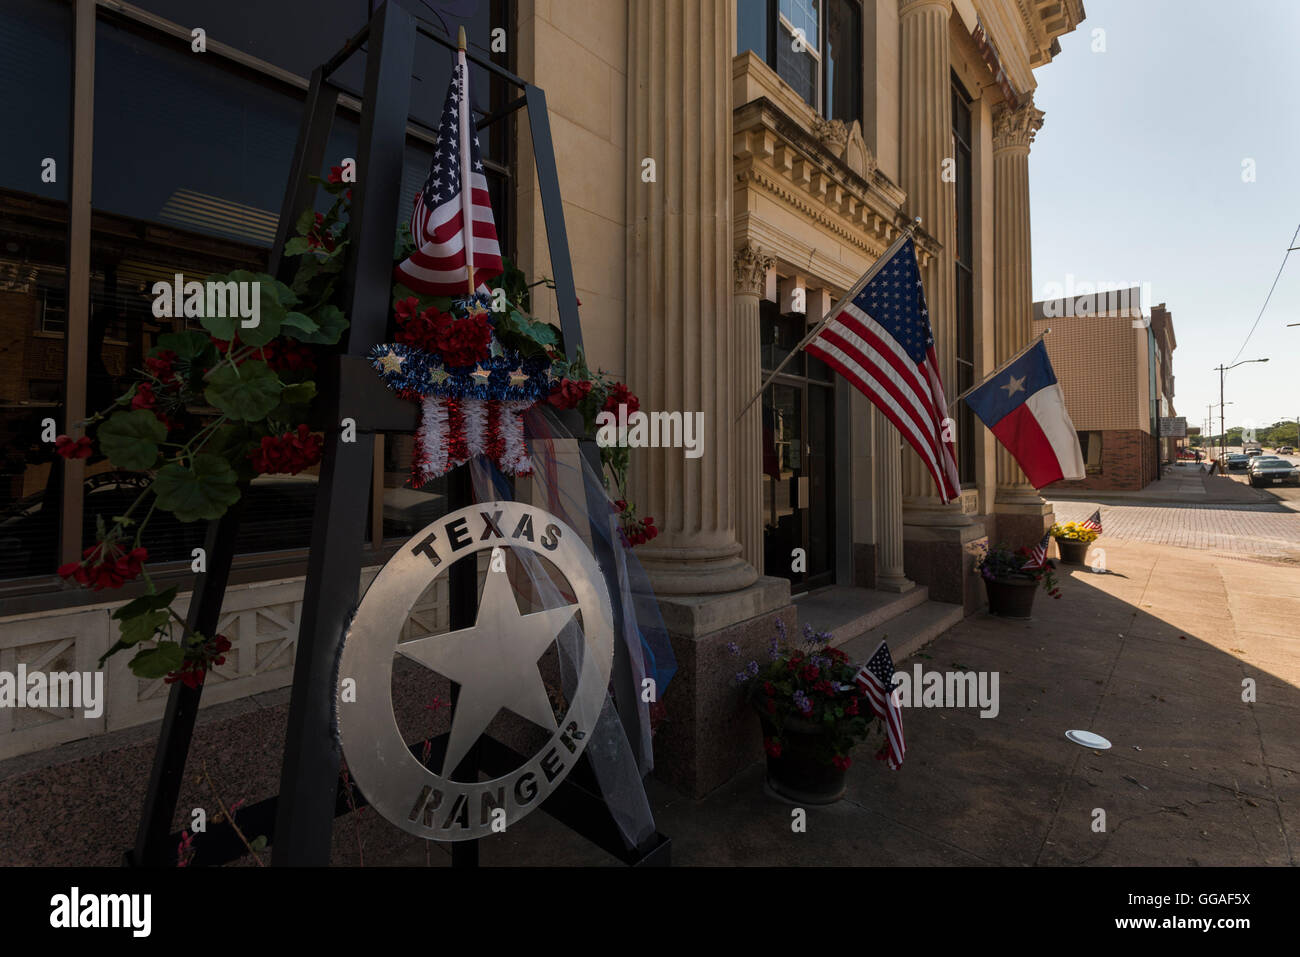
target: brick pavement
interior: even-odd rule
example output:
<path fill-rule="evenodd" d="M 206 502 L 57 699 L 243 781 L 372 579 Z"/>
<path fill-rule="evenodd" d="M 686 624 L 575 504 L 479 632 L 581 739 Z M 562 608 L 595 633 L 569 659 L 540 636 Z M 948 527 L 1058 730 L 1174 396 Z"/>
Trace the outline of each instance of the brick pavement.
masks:
<path fill-rule="evenodd" d="M 1104 530 L 1102 544 L 1107 539 L 1215 550 L 1220 553 L 1300 562 L 1300 514 L 1280 503 L 1199 505 L 1184 503 L 1137 505 L 1086 502 L 1073 500 L 1057 500 L 1053 504 L 1058 522 L 1083 520 L 1100 506 Z"/>

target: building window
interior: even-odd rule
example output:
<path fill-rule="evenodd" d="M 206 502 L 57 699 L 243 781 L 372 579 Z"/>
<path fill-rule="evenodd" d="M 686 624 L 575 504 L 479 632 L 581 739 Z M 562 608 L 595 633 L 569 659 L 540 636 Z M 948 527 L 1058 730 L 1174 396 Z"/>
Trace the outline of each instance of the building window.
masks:
<path fill-rule="evenodd" d="M 952 78 L 952 130 L 955 173 L 955 215 L 956 238 L 955 261 L 957 394 L 974 385 L 975 329 L 973 268 L 974 240 L 973 232 L 972 127 L 970 100 L 959 80 Z M 958 476 L 963 484 L 974 483 L 976 479 L 976 431 L 973 413 L 965 403 L 961 403 L 957 419 Z"/>
<path fill-rule="evenodd" d="M 1103 433 L 1098 431 L 1077 432 L 1085 464 L 1085 471 L 1089 474 L 1102 473 L 1102 439 Z"/>
<path fill-rule="evenodd" d="M 861 119 L 863 69 L 861 51 L 861 8 L 857 0 L 737 0 L 737 50 L 753 50 L 820 115 L 848 123 Z"/>

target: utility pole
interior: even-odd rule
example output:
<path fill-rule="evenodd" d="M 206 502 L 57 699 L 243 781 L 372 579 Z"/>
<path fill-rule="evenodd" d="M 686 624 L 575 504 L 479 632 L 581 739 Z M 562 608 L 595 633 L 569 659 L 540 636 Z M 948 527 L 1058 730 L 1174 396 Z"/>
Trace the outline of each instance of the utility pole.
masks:
<path fill-rule="evenodd" d="M 1267 362 L 1270 360 L 1266 357 L 1261 359 L 1249 360 L 1243 360 L 1225 367 L 1222 364 L 1214 370 L 1220 372 L 1220 403 L 1221 447 L 1226 455 L 1226 430 L 1224 426 L 1224 376 L 1227 371 L 1238 366 L 1245 364 L 1259 362 Z"/>

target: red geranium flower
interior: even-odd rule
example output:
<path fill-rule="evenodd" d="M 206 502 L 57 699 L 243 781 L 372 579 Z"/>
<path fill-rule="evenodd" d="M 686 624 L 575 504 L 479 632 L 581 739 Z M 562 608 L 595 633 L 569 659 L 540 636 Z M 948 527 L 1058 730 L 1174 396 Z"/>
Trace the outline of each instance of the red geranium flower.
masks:
<path fill-rule="evenodd" d="M 573 409 L 591 392 L 591 382 L 584 380 L 572 380 L 564 377 L 560 382 L 554 385 L 548 398 L 549 403 L 557 409 Z"/>
<path fill-rule="evenodd" d="M 627 405 L 627 415 L 630 416 L 639 410 L 639 399 L 623 383 L 618 383 L 613 386 L 608 393 L 602 410 L 617 415 L 620 405 Z"/>
<path fill-rule="evenodd" d="M 259 447 L 248 453 L 255 470 L 262 474 L 295 474 L 320 462 L 323 448 L 320 437 L 313 435 L 307 425 L 298 425 L 297 431 L 277 436 L 264 436 L 261 440 Z"/>
<path fill-rule="evenodd" d="M 837 755 L 832 759 L 832 763 L 838 770 L 846 770 L 852 765 L 852 760 L 847 756 L 841 756 Z"/>
<path fill-rule="evenodd" d="M 342 166 L 332 166 L 328 178 L 328 183 L 342 183 Z"/>
<path fill-rule="evenodd" d="M 780 757 L 782 750 L 780 743 L 776 740 L 771 738 L 766 738 L 764 742 L 764 746 L 767 754 L 772 757 Z"/>
<path fill-rule="evenodd" d="M 90 585 L 97 591 L 107 588 L 117 588 L 138 576 L 148 555 L 147 549 L 140 546 L 127 551 L 111 541 L 104 541 L 83 550 L 83 559 L 79 562 L 71 562 L 59 567 L 58 574 L 65 579 L 73 579 L 82 585 Z"/>
<path fill-rule="evenodd" d="M 82 436 L 74 440 L 66 435 L 59 435 L 55 440 L 55 452 L 66 459 L 84 459 L 90 457 L 93 453 L 92 441 L 86 436 Z"/>
<path fill-rule="evenodd" d="M 147 371 L 156 378 L 165 383 L 174 376 L 174 364 L 177 358 L 176 352 L 169 350 L 160 350 L 156 356 L 146 357 L 144 361 Z"/>

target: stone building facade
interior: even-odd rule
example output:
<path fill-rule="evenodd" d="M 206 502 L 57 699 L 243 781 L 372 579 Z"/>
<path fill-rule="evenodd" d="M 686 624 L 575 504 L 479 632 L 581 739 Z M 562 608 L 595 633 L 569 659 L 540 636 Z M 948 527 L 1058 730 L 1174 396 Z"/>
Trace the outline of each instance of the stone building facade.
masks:
<path fill-rule="evenodd" d="M 950 400 L 1028 342 L 1033 334 L 1028 173 L 1031 146 L 1045 119 L 1034 103 L 1035 75 L 1085 17 L 1081 0 L 632 0 L 596 3 L 522 0 L 482 4 L 470 40 L 486 51 L 488 26 L 505 30 L 508 67 L 545 89 L 587 351 L 591 363 L 627 381 L 645 409 L 704 413 L 704 455 L 688 459 L 677 449 L 640 449 L 634 457 L 632 495 L 662 534 L 635 552 L 651 575 L 679 660 L 657 758 L 665 776 L 693 794 L 706 792 L 762 753 L 754 721 L 737 710 L 729 643 L 761 652 L 777 615 L 795 625 L 798 596 L 830 588 L 847 603 L 864 596 L 915 596 L 973 612 L 982 604 L 970 554 L 982 541 L 1036 539 L 1052 518 L 1049 508 L 963 405 L 954 406 L 963 491 L 959 501 L 943 506 L 921 461 L 861 394 L 814 361 L 796 357 L 751 407 L 746 404 L 791 348 L 916 217 L 918 253 L 944 381 Z M 90 235 L 99 236 L 112 213 L 132 216 L 137 241 L 169 246 L 163 229 L 200 229 L 191 211 L 220 200 L 219 221 L 236 224 L 221 248 L 207 250 L 214 271 L 262 253 L 268 199 L 222 186 L 185 184 L 156 209 L 96 209 Z M 532 279 L 551 273 L 526 120 L 521 115 L 512 134 L 486 143 L 499 222 L 512 257 Z M 292 635 L 304 561 L 299 553 L 238 563 L 234 580 L 254 606 L 262 582 L 274 582 L 274 628 L 248 616 L 249 671 L 215 676 L 233 684 L 257 673 L 259 634 Z M 426 514 L 430 500 L 400 486 L 408 448 L 391 439 L 377 454 L 368 566 L 383 561 L 395 537 Z M 312 61 L 306 50 L 229 37 L 200 68 L 252 75 L 292 105 Z M 65 620 L 49 642 L 66 639 L 89 606 L 24 579 L 12 618 L 0 620 L 0 647 L 20 657 L 64 652 L 21 644 L 32 619 Z M 143 2 L 98 12 L 100 37 L 115 29 L 173 45 L 189 32 Z M 413 130 L 407 171 L 414 184 L 427 168 L 427 143 Z M 51 42 L 76 43 L 70 15 L 49 17 Z M 114 281 L 139 279 L 128 267 L 141 259 L 124 239 Z M 133 700 L 130 713 L 91 732 L 157 716 Z M 77 228 L 52 192 L 44 201 L 64 231 Z M 44 732 L 7 747 L 10 754 L 69 735 Z M 318 44 L 321 59 L 356 27 L 348 22 Z M 84 1 L 20 0 L 26 6 L 72 11 Z M 5 178 L 0 188 L 17 195 L 41 190 Z M 342 156 L 356 116 L 342 109 Z M 555 320 L 554 303 L 538 294 L 534 311 Z M 292 644 L 274 659 L 286 683 Z M 92 255 L 89 283 L 104 282 Z M 222 36 L 215 6 L 210 37 Z M 86 268 L 52 260 L 49 269 Z"/>

